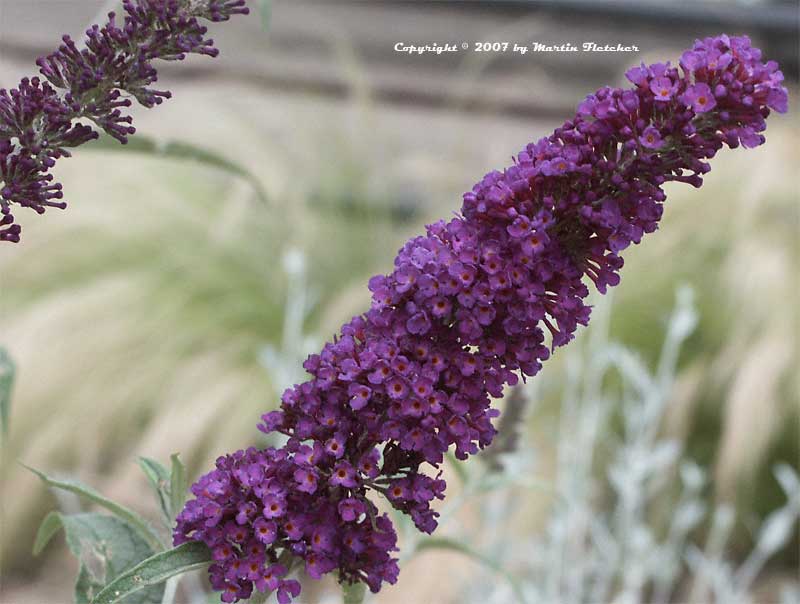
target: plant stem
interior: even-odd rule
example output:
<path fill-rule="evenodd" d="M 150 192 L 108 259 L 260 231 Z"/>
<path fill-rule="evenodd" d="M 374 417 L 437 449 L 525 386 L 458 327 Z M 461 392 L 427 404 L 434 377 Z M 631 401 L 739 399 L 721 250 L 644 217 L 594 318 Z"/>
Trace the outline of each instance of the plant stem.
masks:
<path fill-rule="evenodd" d="M 362 604 L 364 600 L 366 589 L 365 583 L 361 582 L 356 582 L 350 584 L 342 583 L 343 600 L 343 604 Z"/>
<path fill-rule="evenodd" d="M 174 604 L 175 597 L 177 590 L 178 584 L 180 580 L 180 575 L 168 578 L 165 584 L 165 588 L 161 604 Z"/>

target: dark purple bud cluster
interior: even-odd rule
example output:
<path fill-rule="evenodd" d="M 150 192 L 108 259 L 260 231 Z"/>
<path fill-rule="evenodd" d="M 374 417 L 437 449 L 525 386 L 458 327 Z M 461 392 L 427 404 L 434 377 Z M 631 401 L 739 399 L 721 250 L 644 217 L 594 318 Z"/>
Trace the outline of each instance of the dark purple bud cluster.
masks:
<path fill-rule="evenodd" d="M 590 317 L 588 281 L 602 293 L 619 282 L 620 252 L 657 228 L 665 195 L 661 185 L 673 179 L 699 186 L 709 159 L 724 145 L 759 146 L 769 110 L 786 111 L 787 94 L 775 62 L 764 63 L 747 38 L 716 37 L 700 41 L 682 57 L 680 67 L 657 64 L 628 71 L 634 89 L 601 89 L 581 103 L 577 115 L 548 137 L 527 146 L 503 172 L 490 172 L 464 198 L 460 217 L 427 226 L 427 235 L 411 239 L 399 252 L 392 274 L 371 278 L 372 308 L 345 325 L 337 338 L 303 364 L 311 379 L 284 392 L 280 410 L 264 414 L 260 430 L 287 436 L 284 447 L 241 452 L 219 458 L 216 469 L 199 480 L 175 528 L 175 543 L 199 539 L 215 551 L 210 581 L 227 602 L 248 597 L 253 589 L 278 588 L 282 603 L 296 594 L 282 582 L 264 584 L 258 573 L 273 574 L 278 560 L 302 560 L 312 578 L 335 569 L 341 582 L 365 581 L 373 592 L 397 579 L 394 528 L 369 497 L 370 490 L 383 494 L 395 508 L 410 515 L 419 530 L 430 533 L 438 524 L 430 503 L 443 498 L 445 483 L 436 472 L 451 445 L 460 460 L 490 444 L 495 434 L 491 399 L 522 377 L 535 375 L 554 347 L 566 344 Z"/>
<path fill-rule="evenodd" d="M 113 12 L 103 27 L 94 25 L 86 31 L 86 47 L 80 49 L 69 36 L 64 36 L 62 44 L 57 51 L 36 61 L 45 82 L 39 78 L 23 79 L 18 87 L 9 91 L 0 88 L 0 241 L 19 241 L 21 228 L 14 221 L 10 205 L 15 204 L 43 213 L 47 207 L 64 208 L 62 189 L 49 172 L 58 158 L 70 156 L 68 149 L 98 137 L 98 133 L 89 126 L 75 120 L 88 120 L 124 144 L 134 131 L 131 118 L 122 111 L 132 104 L 131 97 L 147 108 L 159 104 L 171 93 L 149 88 L 158 79 L 152 60 L 181 60 L 191 53 L 215 56 L 218 52 L 198 19 L 222 21 L 235 14 L 246 14 L 245 0 L 124 0 L 125 15 L 119 24 Z"/>

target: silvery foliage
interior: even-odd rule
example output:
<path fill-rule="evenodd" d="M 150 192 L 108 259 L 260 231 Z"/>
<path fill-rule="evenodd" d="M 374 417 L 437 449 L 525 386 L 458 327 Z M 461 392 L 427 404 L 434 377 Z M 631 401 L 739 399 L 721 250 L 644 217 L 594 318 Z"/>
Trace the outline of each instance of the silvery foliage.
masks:
<path fill-rule="evenodd" d="M 544 481 L 535 480 L 535 445 L 525 442 L 517 451 L 503 456 L 503 471 L 497 472 L 480 463 L 469 464 L 462 493 L 444 504 L 441 519 L 458 542 L 471 544 L 467 553 L 482 552 L 478 559 L 496 573 L 496 578 L 481 574 L 465 584 L 457 601 L 505 604 L 523 599 L 526 604 L 645 604 L 684 602 L 755 604 L 750 591 L 767 560 L 788 543 L 800 517 L 800 480 L 790 464 L 778 464 L 773 471 L 786 496 L 786 503 L 768 515 L 755 536 L 755 547 L 742 564 L 726 559 L 726 547 L 737 513 L 728 503 L 711 507 L 702 494 L 707 481 L 706 471 L 682 455 L 681 443 L 661 437 L 659 431 L 676 377 L 676 366 L 681 346 L 697 325 L 697 317 L 689 288 L 680 289 L 656 368 L 651 372 L 637 355 L 608 338 L 610 299 L 595 307 L 593 328 L 566 353 L 566 373 L 556 443 L 555 477 Z M 521 489 L 540 489 L 542 499 L 549 497 L 542 528 L 525 538 L 532 531 L 516 529 Z M 546 370 L 524 387 L 531 401 L 554 380 L 564 381 Z M 461 525 L 454 514 L 467 500 L 480 515 L 480 522 Z M 402 555 L 407 560 L 425 539 L 405 530 Z M 692 531 L 704 520 L 710 520 L 710 530 L 704 544 L 694 542 Z M 782 603 L 800 603 L 800 584 L 783 588 Z M 606 378 L 615 373 L 620 377 L 622 396 L 609 392 Z M 656 511 L 667 509 L 672 513 L 665 523 L 653 522 Z M 621 430 L 612 430 L 612 413 L 621 415 Z"/>
<path fill-rule="evenodd" d="M 287 290 L 281 341 L 278 347 L 270 344 L 263 347 L 259 356 L 260 363 L 267 369 L 279 395 L 294 384 L 304 381 L 306 372 L 302 365 L 307 356 L 318 348 L 318 339 L 305 333 L 304 325 L 309 315 L 314 309 L 318 297 L 316 292 L 307 283 L 307 270 L 305 254 L 299 249 L 290 246 L 284 253 L 282 259 L 282 268 L 287 280 Z"/>

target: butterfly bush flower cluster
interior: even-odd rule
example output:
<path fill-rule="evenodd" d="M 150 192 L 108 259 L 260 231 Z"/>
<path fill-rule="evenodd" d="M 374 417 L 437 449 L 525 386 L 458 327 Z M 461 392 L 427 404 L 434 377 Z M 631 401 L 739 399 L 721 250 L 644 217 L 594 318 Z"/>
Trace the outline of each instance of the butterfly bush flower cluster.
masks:
<path fill-rule="evenodd" d="M 151 88 L 158 78 L 152 63 L 155 59 L 181 60 L 191 53 L 214 57 L 218 53 L 200 20 L 225 21 L 235 14 L 247 14 L 246 0 L 123 0 L 124 15 L 120 20 L 113 12 L 103 27 L 95 25 L 86 31 L 85 47 L 80 49 L 68 35 L 56 52 L 37 60 L 42 77 L 24 78 L 14 90 L 0 89 L 0 241 L 19 242 L 21 228 L 15 221 L 11 209 L 14 204 L 42 213 L 49 207 L 64 208 L 62 188 L 50 172 L 57 159 L 71 155 L 68 150 L 99 137 L 91 126 L 76 120 L 88 120 L 122 143 L 135 131 L 131 117 L 124 113 L 134 99 L 149 109 L 171 96 L 169 92 Z"/>
<path fill-rule="evenodd" d="M 198 539 L 212 548 L 211 582 L 227 603 L 249 597 L 253 590 L 277 590 L 281 604 L 296 596 L 300 585 L 286 578 L 291 562 L 302 563 L 311 578 L 336 570 L 340 582 L 365 581 L 373 592 L 397 579 L 396 534 L 387 516 L 379 511 L 369 492 L 378 492 L 428 534 L 437 527 L 437 514 L 430 504 L 444 496 L 445 484 L 437 470 L 449 448 L 462 460 L 490 444 L 494 436 L 492 398 L 502 396 L 503 387 L 536 374 L 554 347 L 566 344 L 589 319 L 588 282 L 602 292 L 618 283 L 623 250 L 657 228 L 665 198 L 663 184 L 674 180 L 700 186 L 710 158 L 724 145 L 754 147 L 764 142 L 765 119 L 772 110 L 787 111 L 787 93 L 775 62 L 765 62 L 747 38 L 722 36 L 698 41 L 673 67 L 668 63 L 637 67 L 626 72 L 633 88 L 602 88 L 581 103 L 575 116 L 549 136 L 527 146 L 507 169 L 489 173 L 464 196 L 460 216 L 428 226 L 426 235 L 412 239 L 399 251 L 392 274 L 371 278 L 372 308 L 345 325 L 338 336 L 303 364 L 312 378 L 285 391 L 280 409 L 263 415 L 260 430 L 286 435 L 283 447 L 242 451 L 219 458 L 215 469 L 192 486 L 194 496 L 177 519 L 175 544 Z"/>

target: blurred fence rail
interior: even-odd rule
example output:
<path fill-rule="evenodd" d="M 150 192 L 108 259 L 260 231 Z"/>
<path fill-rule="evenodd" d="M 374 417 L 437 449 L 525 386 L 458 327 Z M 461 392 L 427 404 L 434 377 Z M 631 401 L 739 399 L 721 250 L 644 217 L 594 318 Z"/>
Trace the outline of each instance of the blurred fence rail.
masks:
<path fill-rule="evenodd" d="M 579 99 L 594 88 L 617 81 L 626 66 L 663 56 L 674 56 L 698 37 L 727 31 L 750 34 L 767 55 L 783 62 L 788 77 L 795 77 L 797 62 L 797 5 L 714 1 L 662 3 L 609 0 L 523 0 L 491 2 L 371 2 L 348 0 L 273 0 L 270 4 L 269 31 L 265 34 L 260 18 L 242 19 L 212 31 L 224 53 L 220 61 L 191 60 L 189 65 L 163 67 L 166 79 L 200 79 L 218 81 L 221 86 L 232 80 L 261 88 L 331 97 L 344 97 L 363 91 L 381 103 L 532 117 L 567 117 Z M 76 36 L 112 2 L 96 0 L 0 0 L 0 60 L 6 67 L 0 74 L 0 87 L 15 85 L 13 77 L 34 73 L 33 59 L 56 46 L 62 32 Z M 541 43 L 549 45 L 590 42 L 639 46 L 640 53 L 585 53 L 531 52 L 473 53 L 475 42 Z M 441 54 L 410 55 L 393 50 L 397 43 L 420 45 L 432 43 L 467 44 L 471 50 Z"/>

